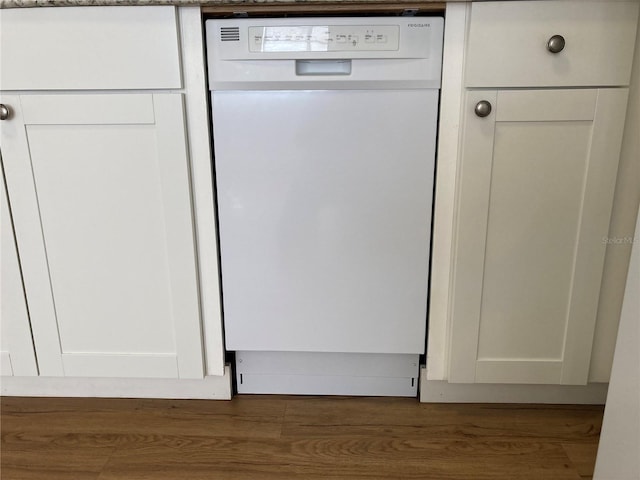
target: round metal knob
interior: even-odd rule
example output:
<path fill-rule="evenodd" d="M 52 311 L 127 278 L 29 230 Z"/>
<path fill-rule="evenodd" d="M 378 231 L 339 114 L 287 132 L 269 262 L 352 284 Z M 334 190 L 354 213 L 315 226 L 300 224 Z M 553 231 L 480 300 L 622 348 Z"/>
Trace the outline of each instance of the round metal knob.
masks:
<path fill-rule="evenodd" d="M 552 53 L 557 53 L 561 52 L 564 48 L 566 43 L 564 37 L 560 35 L 554 35 L 547 41 L 547 49 Z"/>
<path fill-rule="evenodd" d="M 482 100 L 476 104 L 474 111 L 478 117 L 485 117 L 489 115 L 491 113 L 492 109 L 491 103 L 485 100 Z"/>
<path fill-rule="evenodd" d="M 0 104 L 0 120 L 8 120 L 11 115 L 11 111 L 8 106 L 4 105 L 5 104 Z"/>

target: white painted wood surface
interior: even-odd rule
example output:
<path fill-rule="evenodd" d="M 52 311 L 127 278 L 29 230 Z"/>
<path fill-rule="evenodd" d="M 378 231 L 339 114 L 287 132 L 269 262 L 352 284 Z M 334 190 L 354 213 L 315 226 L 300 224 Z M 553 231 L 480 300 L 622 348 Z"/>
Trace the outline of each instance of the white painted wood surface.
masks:
<path fill-rule="evenodd" d="M 580 244 L 576 252 L 572 301 L 570 307 L 570 319 L 566 333 L 565 353 L 562 377 L 562 383 L 571 383 L 572 378 L 587 378 L 589 374 L 589 363 L 580 358 L 581 352 L 592 351 L 601 282 L 603 274 L 606 245 L 603 239 L 609 232 L 609 228 L 624 128 L 628 97 L 628 89 L 599 89 L 591 141 L 590 161 L 586 178 L 579 237 Z M 594 326 L 585 327 L 589 322 Z"/>
<path fill-rule="evenodd" d="M 25 297 L 10 213 L 6 193 L 4 178 L 0 171 L 1 190 L 0 195 L 0 251 L 1 255 L 0 264 L 0 375 L 9 375 L 32 376 L 38 374 Z"/>
<path fill-rule="evenodd" d="M 607 235 L 624 121 L 627 89 L 602 89 L 598 90 L 493 91 L 469 91 L 466 100 L 457 236 L 449 382 L 585 384 L 587 380 L 605 247 L 601 239 Z M 476 117 L 472 110 L 479 100 L 489 100 L 494 108 L 487 118 Z"/>
<path fill-rule="evenodd" d="M 640 338 L 640 215 L 638 215 L 635 237 L 629 269 L 611 377 L 593 480 L 635 480 L 640 478 L 640 407 L 640 352 L 638 348 Z M 636 151 L 640 150 L 636 142 Z"/>
<path fill-rule="evenodd" d="M 460 171 L 460 157 L 456 158 L 460 133 L 464 118 L 458 114 L 464 93 L 462 87 L 456 87 L 456 82 L 463 84 L 463 67 L 466 51 L 465 29 L 458 23 L 456 35 L 448 22 L 447 24 L 444 56 L 439 137 L 439 152 L 434 216 L 433 249 L 431 280 L 429 327 L 426 376 L 430 380 L 446 380 L 448 375 L 450 323 L 452 304 L 452 284 L 446 278 L 452 279 L 453 257 L 454 232 L 449 230 L 449 225 L 453 225 L 455 220 L 455 195 L 457 184 L 455 173 Z M 601 290 L 589 378 L 589 382 L 608 382 L 612 361 L 623 289 L 630 249 L 629 245 L 608 244 Z M 621 161 L 609 236 L 614 239 L 628 238 L 633 229 L 638 199 L 637 181 L 640 164 L 637 160 L 637 155 L 629 154 Z M 453 22 L 455 8 L 463 8 L 462 4 L 448 3 L 446 21 Z M 627 144 L 632 152 L 637 128 L 637 123 L 634 130 L 625 139 L 623 150 Z M 452 59 L 460 64 L 458 72 Z M 640 48 L 636 47 L 636 65 Z M 467 7 L 470 14 L 471 3 Z M 547 3 L 539 1 L 540 6 Z M 575 1 L 576 5 L 583 2 Z"/>
<path fill-rule="evenodd" d="M 175 6 L 154 7 L 148 6 L 104 7 L 86 7 L 6 9 L 0 12 L 0 55 L 2 62 L 0 73 L 0 90 L 80 90 L 181 88 L 181 81 L 176 13 Z"/>
<path fill-rule="evenodd" d="M 197 399 L 230 400 L 233 393 L 231 371 L 230 365 L 226 365 L 223 376 L 207 376 L 202 379 L 119 378 L 47 377 L 0 377 L 0 395 L 7 396 L 64 397 L 142 398 Z"/>
<path fill-rule="evenodd" d="M 603 239 L 607 244 L 602 286 L 599 299 L 597 320 L 589 378 L 593 382 L 608 382 L 612 365 L 627 276 L 627 271 L 632 248 L 631 241 L 636 223 L 638 206 L 640 202 L 640 124 L 640 35 L 637 34 L 626 120 L 610 225 L 607 239 Z"/>
<path fill-rule="evenodd" d="M 426 375 L 429 380 L 443 380 L 447 378 L 450 316 L 451 266 L 453 262 L 453 245 L 456 183 L 457 179 L 459 147 L 459 136 L 462 114 L 464 50 L 466 34 L 466 21 L 470 6 L 462 3 L 447 3 L 446 10 L 439 126 L 438 131 L 438 149 L 435 188 L 432 248 L 430 282 L 430 298 L 428 320 Z"/>
<path fill-rule="evenodd" d="M 3 156 L 21 256 L 35 344 L 42 375 L 203 378 L 203 365 L 196 266 L 182 96 L 178 94 L 130 95 L 25 95 L 2 98 L 16 113 L 2 130 Z M 56 121 L 56 112 L 64 110 L 63 121 Z"/>
<path fill-rule="evenodd" d="M 607 394 L 607 383 L 590 383 L 586 385 L 552 385 L 530 384 L 480 383 L 450 383 L 446 381 L 426 380 L 426 369 L 422 368 L 420 378 L 420 401 L 427 403 L 495 403 L 580 404 L 591 404 L 600 405 L 604 404 Z"/>
<path fill-rule="evenodd" d="M 191 169 L 195 223 L 196 230 L 201 309 L 206 362 L 206 371 L 208 375 L 223 375 L 225 370 L 218 259 L 217 228 L 213 183 L 208 104 L 207 99 L 209 94 L 206 84 L 206 77 L 203 28 L 200 8 L 195 6 L 178 8 L 181 36 L 183 72 L 185 91 L 185 108 Z"/>
<path fill-rule="evenodd" d="M 29 149 L 22 112 L 20 95 L 0 95 L 0 103 L 7 104 L 12 111 L 11 121 L 3 121 L 0 125 L 0 137 L 2 148 L 2 155 L 16 236 L 21 254 L 21 265 L 25 282 L 25 288 L 31 321 L 33 338 L 38 357 L 48 359 L 39 363 L 39 374 L 45 376 L 58 376 L 64 374 L 61 352 L 56 322 L 48 320 L 55 317 L 55 309 L 47 267 L 47 257 L 39 216 L 38 200 L 35 192 L 29 154 Z"/>
<path fill-rule="evenodd" d="M 629 85 L 639 5 L 637 1 L 617 2 L 557 0 L 556 1 L 476 2 L 472 4 L 465 82 L 467 87 L 522 87 L 601 86 Z M 548 51 L 546 45 L 549 38 L 557 33 L 566 39 L 565 49 L 555 54 Z"/>
<path fill-rule="evenodd" d="M 624 295 L 608 394 L 594 475 L 594 480 L 634 480 L 640 477 L 640 348 L 640 253 L 640 213 L 637 208 L 640 200 L 640 116 L 640 35 L 636 41 L 635 59 L 629 98 L 617 191 L 616 202 L 626 208 L 620 208 L 609 234 L 610 238 L 619 240 L 607 245 L 609 259 L 615 267 L 619 264 L 624 268 L 626 253 L 631 247 L 631 259 L 626 276 L 626 286 Z M 624 231 L 624 217 L 635 213 L 635 229 Z M 608 301 L 598 313 L 607 314 Z M 617 273 L 613 266 L 610 270 L 612 275 Z M 599 302 L 603 303 L 602 293 Z"/>

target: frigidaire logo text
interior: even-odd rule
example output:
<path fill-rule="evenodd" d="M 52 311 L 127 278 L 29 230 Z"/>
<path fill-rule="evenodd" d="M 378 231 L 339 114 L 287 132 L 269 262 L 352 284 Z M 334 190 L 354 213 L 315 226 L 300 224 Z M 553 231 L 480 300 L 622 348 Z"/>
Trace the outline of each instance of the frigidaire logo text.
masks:
<path fill-rule="evenodd" d="M 426 23 L 416 23 L 412 24 L 408 24 L 408 27 L 430 27 L 430 24 Z"/>

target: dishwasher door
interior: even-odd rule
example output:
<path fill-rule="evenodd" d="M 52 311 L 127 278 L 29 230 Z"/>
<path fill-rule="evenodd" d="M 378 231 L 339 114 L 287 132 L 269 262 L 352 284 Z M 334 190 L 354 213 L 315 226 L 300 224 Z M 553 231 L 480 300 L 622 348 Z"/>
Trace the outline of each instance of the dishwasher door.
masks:
<path fill-rule="evenodd" d="M 226 348 L 232 350 L 332 352 L 424 353 L 425 343 L 427 293 L 438 93 L 437 89 L 379 90 L 213 91 L 212 98 L 215 162 L 219 217 L 223 298 Z"/>

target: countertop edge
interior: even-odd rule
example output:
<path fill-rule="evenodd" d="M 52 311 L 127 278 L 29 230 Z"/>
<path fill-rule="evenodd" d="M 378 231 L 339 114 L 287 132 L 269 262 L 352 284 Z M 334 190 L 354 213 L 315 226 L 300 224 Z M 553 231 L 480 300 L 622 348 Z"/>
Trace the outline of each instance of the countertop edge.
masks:
<path fill-rule="evenodd" d="M 473 0 L 406 0 L 400 1 L 378 0 L 335 0 L 331 1 L 323 0 L 0 0 L 0 9 L 46 7 L 97 6 L 198 6 L 206 7 L 257 6 L 265 7 L 272 6 L 294 6 L 311 5 L 315 6 L 358 5 L 364 10 L 367 4 L 374 6 L 387 5 L 387 6 L 421 4 L 461 3 L 468 2 Z"/>

